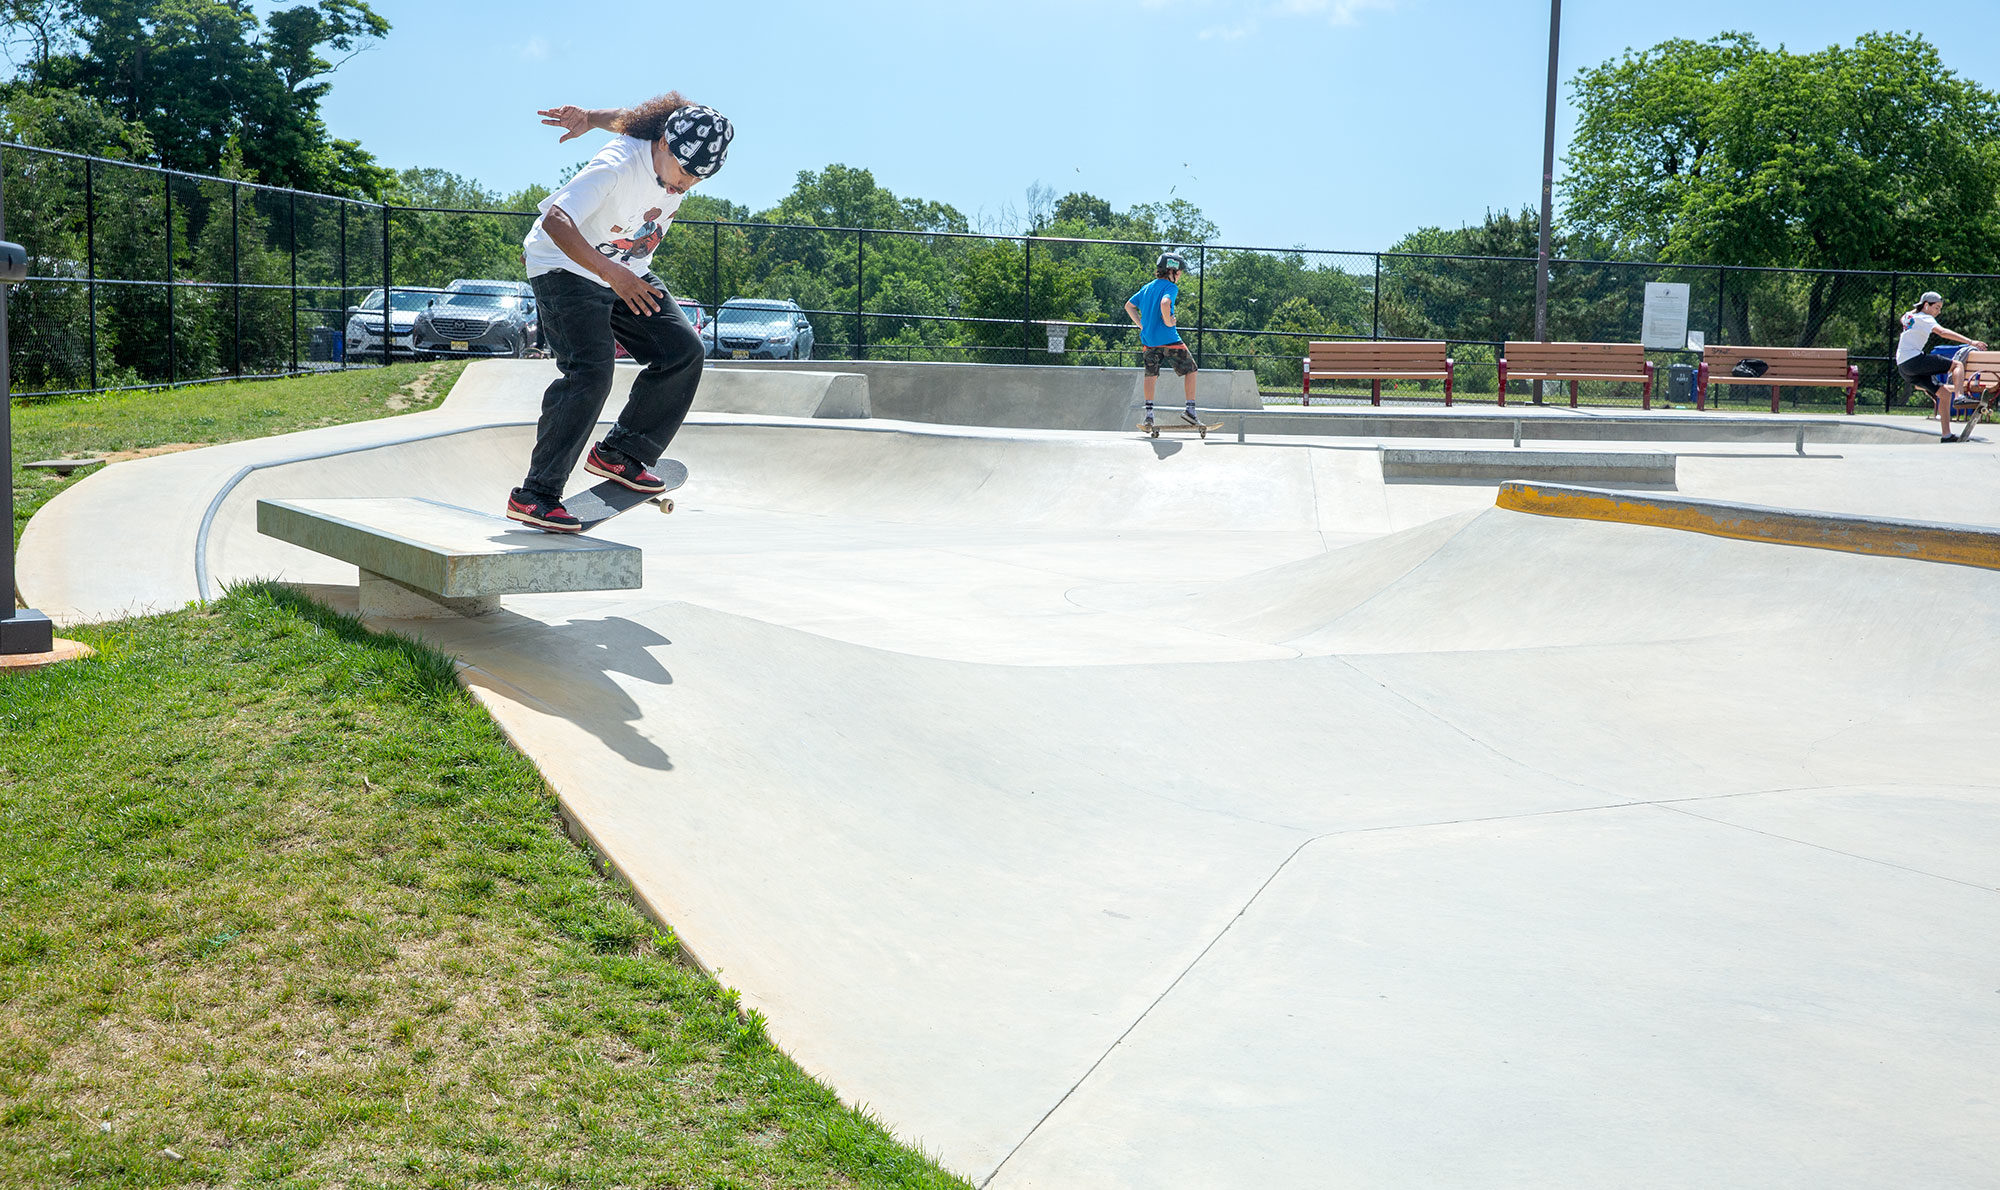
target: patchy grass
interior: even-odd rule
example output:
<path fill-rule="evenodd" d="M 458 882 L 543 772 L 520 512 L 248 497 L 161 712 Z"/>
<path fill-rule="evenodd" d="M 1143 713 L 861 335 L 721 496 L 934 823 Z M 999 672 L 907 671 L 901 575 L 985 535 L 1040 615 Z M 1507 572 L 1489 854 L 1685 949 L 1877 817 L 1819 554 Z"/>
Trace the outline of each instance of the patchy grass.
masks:
<path fill-rule="evenodd" d="M 450 660 L 414 642 L 375 634 L 283 588 L 257 585 L 177 614 L 67 630 L 101 650 L 96 658 L 0 679 L 0 1186 L 582 1187 L 964 1186 L 801 1073 L 719 985 L 685 963 L 562 831 L 539 775 L 455 681 Z"/>
<path fill-rule="evenodd" d="M 262 437 L 434 408 L 456 381 L 467 360 L 423 364 L 413 363 L 277 380 L 197 385 L 167 390 L 107 394 L 42 402 L 16 402 L 12 410 L 16 541 L 32 514 L 70 484 L 82 480 L 88 471 L 64 479 L 47 472 L 24 470 L 23 463 L 47 458 L 151 453 Z"/>

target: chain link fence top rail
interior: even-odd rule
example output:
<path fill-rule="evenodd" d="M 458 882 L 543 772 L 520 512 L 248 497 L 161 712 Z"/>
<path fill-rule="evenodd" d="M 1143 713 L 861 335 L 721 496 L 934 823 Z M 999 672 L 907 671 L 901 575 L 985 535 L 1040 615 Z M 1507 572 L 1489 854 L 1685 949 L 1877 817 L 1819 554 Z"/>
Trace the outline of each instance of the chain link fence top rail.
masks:
<path fill-rule="evenodd" d="M 532 354 L 539 348 L 531 297 L 469 282 L 524 283 L 520 244 L 537 213 L 412 207 L 316 194 L 0 142 L 0 190 L 8 236 L 28 249 L 31 277 L 11 290 L 9 325 L 15 396 L 27 400 L 246 377 L 273 377 L 441 355 Z M 713 313 L 731 298 L 793 301 L 811 321 L 814 358 L 1135 366 L 1140 350 L 1123 303 L 1150 279 L 1160 250 L 1175 246 L 1189 258 L 1179 304 L 1180 332 L 1203 367 L 1253 370 L 1270 400 L 1298 395 L 1306 344 L 1323 339 L 1428 339 L 1452 344 L 1458 400 L 1493 397 L 1501 344 L 1534 337 L 1534 259 L 1251 247 L 937 231 L 679 220 L 669 232 L 652 265 L 670 292 Z M 1646 281 L 1687 284 L 1689 326 L 1713 344 L 1847 347 L 1866 391 L 1892 409 L 1911 399 L 1889 361 L 1900 315 L 1925 288 L 1946 293 L 1954 328 L 2000 337 L 2000 275 L 1811 270 L 1555 259 L 1549 268 L 1548 337 L 1559 341 L 1636 342 Z M 1638 403 L 1629 386 L 1584 383 L 1579 400 L 1600 406 Z M 412 320 L 448 305 L 452 335 L 412 336 Z M 1785 389 L 1791 406 L 1840 405 L 1839 389 Z M 1442 400 L 1436 382 L 1395 384 L 1396 400 Z M 1768 408 L 1768 395 L 1717 387 L 1710 399 Z M 1314 399 L 1367 400 L 1366 388 L 1319 383 Z M 1693 352 L 1652 352 L 1659 365 L 1694 362 Z M 1050 322 L 1066 324 L 1062 353 L 1048 351 Z"/>

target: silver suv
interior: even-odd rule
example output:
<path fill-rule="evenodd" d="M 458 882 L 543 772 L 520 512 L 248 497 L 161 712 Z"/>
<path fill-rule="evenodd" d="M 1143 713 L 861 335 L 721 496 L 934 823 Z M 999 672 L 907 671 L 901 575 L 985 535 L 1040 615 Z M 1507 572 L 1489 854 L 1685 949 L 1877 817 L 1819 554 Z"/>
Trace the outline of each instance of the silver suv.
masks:
<path fill-rule="evenodd" d="M 808 319 L 796 302 L 784 300 L 736 298 L 725 302 L 718 311 L 715 322 L 713 356 L 720 359 L 810 359 L 814 343 L 814 332 Z"/>
<path fill-rule="evenodd" d="M 524 356 L 537 345 L 539 327 L 533 290 L 526 282 L 462 278 L 453 281 L 416 317 L 411 344 L 418 359 L 436 356 Z"/>

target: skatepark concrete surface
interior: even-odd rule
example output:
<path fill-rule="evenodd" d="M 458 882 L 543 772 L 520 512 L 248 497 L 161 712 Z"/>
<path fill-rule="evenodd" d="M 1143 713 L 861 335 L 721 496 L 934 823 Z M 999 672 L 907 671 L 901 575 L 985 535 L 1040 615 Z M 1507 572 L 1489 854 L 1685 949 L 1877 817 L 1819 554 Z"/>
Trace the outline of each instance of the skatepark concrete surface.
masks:
<path fill-rule="evenodd" d="M 548 778 L 572 823 L 807 1070 L 975 1183 L 995 1187 L 1993 1187 L 2000 1184 L 2000 803 L 1991 702 L 2000 670 L 2000 571 L 1496 508 L 1496 482 L 1383 480 L 1379 451 L 1449 436 L 1279 433 L 1150 440 L 1129 432 L 948 423 L 801 369 L 706 393 L 671 451 L 692 473 L 672 517 L 638 508 L 599 532 L 645 551 L 640 590 L 508 596 L 491 616 L 381 622 L 457 654 L 468 685 Z M 178 605 L 249 577 L 281 577 L 351 609 L 356 569 L 256 534 L 256 500 L 399 494 L 496 512 L 526 460 L 544 364 L 476 363 L 438 411 L 106 466 L 44 507 L 23 538 L 20 586 L 34 605 L 71 622 Z M 1865 516 L 2000 525 L 2000 443 L 1942 446 L 1903 420 L 1834 418 L 1807 442 L 1644 437 L 1678 462 L 1671 495 Z M 1632 426 L 1601 414 L 1604 450 L 1633 450 Z M 1594 450 L 1593 439 L 1525 437 L 1521 450 Z M 965 375 L 940 402 L 971 422 Z"/>

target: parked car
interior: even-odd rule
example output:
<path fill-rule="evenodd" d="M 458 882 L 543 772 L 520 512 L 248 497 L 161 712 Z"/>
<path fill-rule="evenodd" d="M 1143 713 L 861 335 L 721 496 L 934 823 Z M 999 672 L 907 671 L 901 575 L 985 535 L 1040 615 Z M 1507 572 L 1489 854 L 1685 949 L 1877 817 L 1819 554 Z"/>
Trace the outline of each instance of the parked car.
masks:
<path fill-rule="evenodd" d="M 693 300 L 676 298 L 678 303 L 701 339 L 705 354 L 712 357 L 715 350 L 715 327 L 714 320 L 703 306 Z"/>
<path fill-rule="evenodd" d="M 798 304 L 787 300 L 739 298 L 727 300 L 717 312 L 712 353 L 715 358 L 756 359 L 809 359 L 815 336 L 810 322 Z"/>
<path fill-rule="evenodd" d="M 523 356 L 540 341 L 538 318 L 532 289 L 524 282 L 457 278 L 416 317 L 413 327 L 413 350 L 420 359 L 443 355 L 467 356 Z"/>
<path fill-rule="evenodd" d="M 369 292 L 358 305 L 348 306 L 344 345 L 346 358 L 366 361 L 371 357 L 379 359 L 382 351 L 382 320 L 383 290 L 378 288 Z M 390 315 L 394 335 L 390 355 L 407 357 L 413 354 L 412 335 L 415 318 L 443 291 L 427 288 L 398 289 L 394 291 Z"/>

